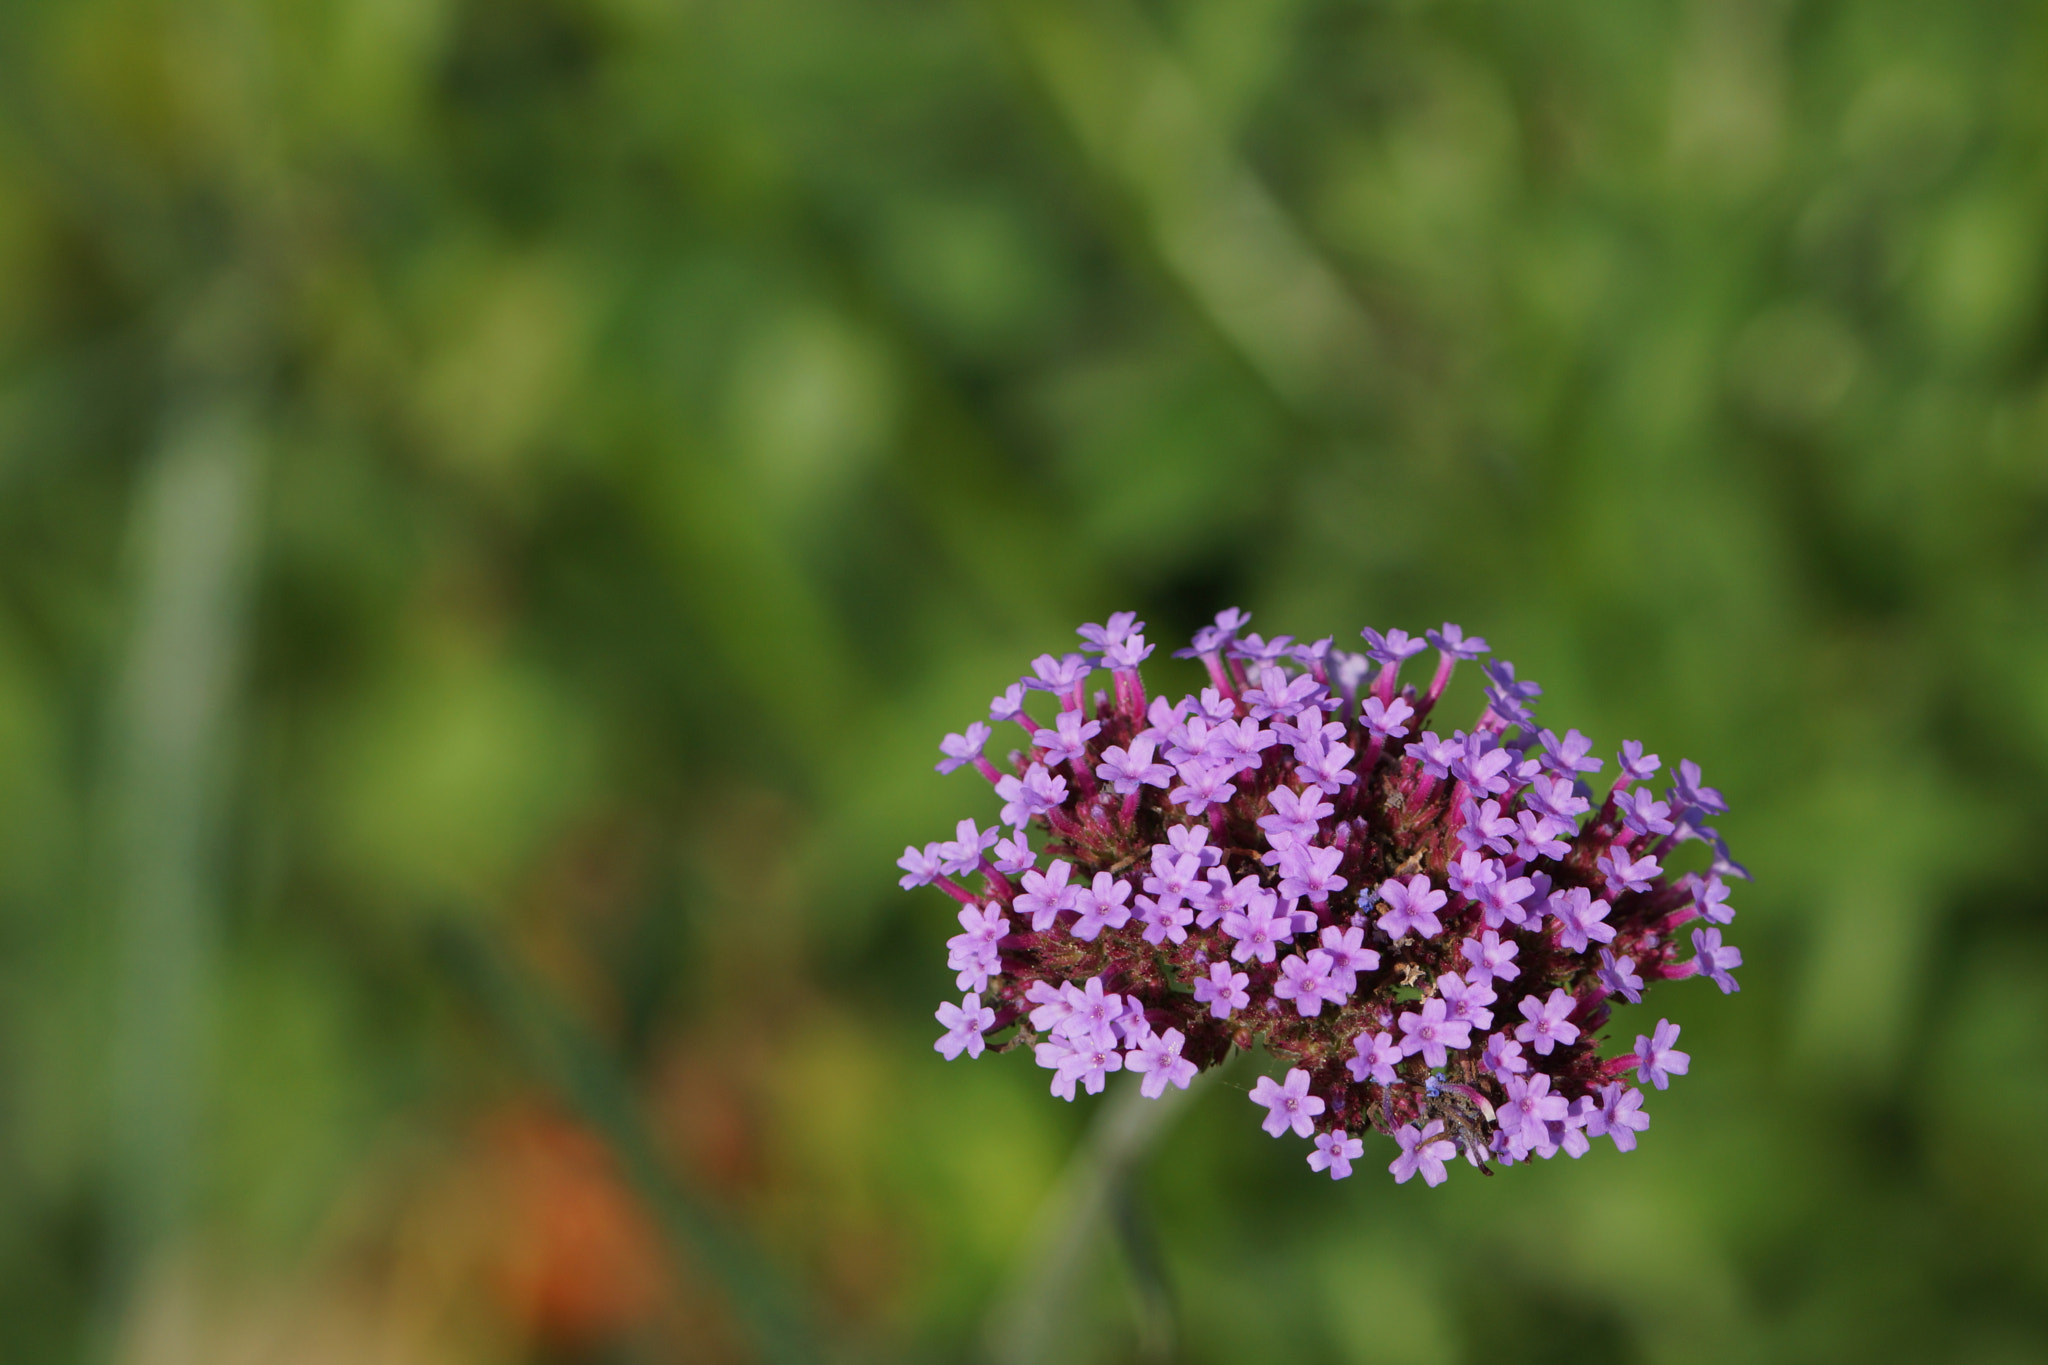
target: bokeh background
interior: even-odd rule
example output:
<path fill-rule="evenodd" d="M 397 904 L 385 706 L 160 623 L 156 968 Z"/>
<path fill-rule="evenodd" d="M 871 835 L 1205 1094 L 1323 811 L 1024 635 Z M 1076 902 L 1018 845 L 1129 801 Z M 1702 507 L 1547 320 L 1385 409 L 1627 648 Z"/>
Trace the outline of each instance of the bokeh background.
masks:
<path fill-rule="evenodd" d="M 931 1050 L 951 903 L 895 889 L 894 856 L 996 806 L 972 773 L 934 776 L 935 743 L 1082 621 L 1134 607 L 1170 646 L 1225 604 L 1300 637 L 1459 620 L 1545 685 L 1545 720 L 1697 760 L 1733 805 L 1743 993 L 1668 986 L 1645 1008 L 1681 1021 L 1694 1059 L 1638 1151 L 1396 1189 L 1385 1139 L 1341 1186 L 1258 1132 L 1238 1071 L 1200 1089 L 1144 1157 L 1111 1229 L 1091 1236 L 1042 1358 L 1077 1361 L 2038 1361 L 2048 1357 L 2048 784 L 2048 8 L 1990 0 L 63 0 L 0 8 L 0 1359 L 178 1365 L 973 1359 L 1102 1100 L 1061 1105 L 1021 1054 L 945 1065 Z"/>

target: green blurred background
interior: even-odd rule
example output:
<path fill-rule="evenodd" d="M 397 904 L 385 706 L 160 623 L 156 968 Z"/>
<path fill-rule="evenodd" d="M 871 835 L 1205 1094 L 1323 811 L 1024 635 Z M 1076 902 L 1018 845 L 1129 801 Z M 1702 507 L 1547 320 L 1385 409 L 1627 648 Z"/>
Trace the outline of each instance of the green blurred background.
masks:
<path fill-rule="evenodd" d="M 1395 1188 L 1384 1138 L 1341 1186 L 1261 1134 L 1229 1075 L 1199 1090 L 1146 1159 L 1129 1201 L 1157 1244 L 1097 1234 L 1045 1359 L 1086 1361 L 2037 1361 L 2048 1358 L 2048 784 L 2048 7 L 2009 0 L 1441 0 L 11 0 L 0 12 L 0 1360 L 186 1365 L 748 1360 L 786 1303 L 736 1310 L 772 1275 L 830 1351 L 869 1361 L 969 1358 L 1099 1100 L 1061 1105 L 1023 1055 L 944 1065 L 931 1050 L 951 903 L 896 891 L 894 856 L 996 806 L 973 775 L 934 776 L 935 743 L 1080 622 L 1135 607 L 1170 646 L 1224 604 L 1300 637 L 1459 620 L 1545 685 L 1544 720 L 1698 760 L 1731 801 L 1744 992 L 1668 986 L 1645 1009 L 1681 1021 L 1694 1059 L 1637 1152 Z"/>

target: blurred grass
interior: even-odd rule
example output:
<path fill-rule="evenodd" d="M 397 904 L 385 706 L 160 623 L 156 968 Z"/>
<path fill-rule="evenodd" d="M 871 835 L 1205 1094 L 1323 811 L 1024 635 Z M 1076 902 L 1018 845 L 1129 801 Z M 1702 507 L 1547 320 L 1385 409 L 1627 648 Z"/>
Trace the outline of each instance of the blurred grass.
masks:
<path fill-rule="evenodd" d="M 2048 810 L 2047 10 L 2037 4 L 1415 0 L 688 0 L 21 1 L 0 12 L 0 1359 L 566 1361 L 745 1358 L 744 1335 L 711 1276 L 654 1277 L 626 1187 L 421 942 L 453 903 L 612 1047 L 671 1172 L 760 1244 L 836 1343 L 881 1360 L 964 1356 L 1085 1124 L 1017 1055 L 946 1067 L 929 1052 L 946 906 L 894 889 L 892 854 L 994 804 L 968 780 L 932 777 L 933 743 L 1080 621 L 1133 606 L 1169 641 L 1228 602 L 1298 636 L 1459 619 L 1544 683 L 1546 720 L 1696 758 L 1735 806 L 1723 827 L 1758 880 L 1739 897 L 1744 993 L 1662 1000 L 1697 1058 L 1638 1152 L 1419 1191 L 1364 1177 L 1320 1187 L 1224 1083 L 1192 1102 L 1145 1172 L 1189 1360 L 2038 1360 L 2045 1335 L 2048 935 L 2034 849 Z M 210 739 L 136 825 L 135 754 L 172 740 L 128 686 L 153 637 L 149 562 L 134 548 L 170 431 L 226 391 L 261 458 L 249 505 L 247 603 Z M 194 893 L 205 907 L 190 1046 L 154 1010 L 133 906 Z M 1116 1255 L 1092 1261 L 1059 1353 L 1129 1359 L 1144 1346 Z"/>

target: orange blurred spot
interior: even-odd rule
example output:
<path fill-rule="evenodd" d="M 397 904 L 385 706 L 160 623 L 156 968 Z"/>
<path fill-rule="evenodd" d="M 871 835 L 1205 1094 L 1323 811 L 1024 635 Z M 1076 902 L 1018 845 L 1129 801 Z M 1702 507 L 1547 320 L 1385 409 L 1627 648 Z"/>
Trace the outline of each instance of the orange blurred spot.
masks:
<path fill-rule="evenodd" d="M 496 1257 L 494 1281 L 513 1317 L 536 1337 L 561 1347 L 588 1346 L 648 1322 L 659 1306 L 667 1269 L 648 1219 L 621 1180 L 607 1148 L 587 1130 L 539 1104 L 523 1104 L 486 1119 L 483 1136 L 500 1198 L 504 1237 Z"/>

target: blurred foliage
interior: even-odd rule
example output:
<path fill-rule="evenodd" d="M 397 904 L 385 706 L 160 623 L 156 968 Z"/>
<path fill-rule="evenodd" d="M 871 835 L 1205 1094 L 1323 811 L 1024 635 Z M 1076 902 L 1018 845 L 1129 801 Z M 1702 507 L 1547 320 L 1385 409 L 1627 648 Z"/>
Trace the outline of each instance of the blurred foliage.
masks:
<path fill-rule="evenodd" d="M 995 806 L 969 774 L 933 777 L 934 743 L 1081 621 L 1133 606 L 1169 641 L 1230 602 L 1301 637 L 1460 620 L 1546 685 L 1546 720 L 1696 758 L 1735 806 L 1722 828 L 1758 876 L 1739 896 L 1744 993 L 1662 992 L 1696 1059 L 1637 1153 L 1397 1189 L 1372 1164 L 1333 1187 L 1259 1132 L 1227 1080 L 1208 1088 L 1145 1177 L 1191 1361 L 2033 1361 L 2047 1356 L 2048 907 L 2035 844 L 2048 813 L 2048 11 L 2038 4 L 1888 0 L 746 0 L 17 0 L 0 11 L 0 1356 L 8 1360 L 493 1362 L 744 1358 L 717 1276 L 659 1241 L 607 1155 L 430 946 L 447 925 L 503 943 L 618 1054 L 677 1177 L 759 1240 L 833 1336 L 872 1358 L 961 1358 L 1084 1122 L 1020 1055 L 945 1066 L 930 1051 L 948 904 L 895 891 L 894 854 Z M 1139 1349 L 1121 1261 L 1105 1254 L 1060 1358 L 1118 1360 Z"/>

